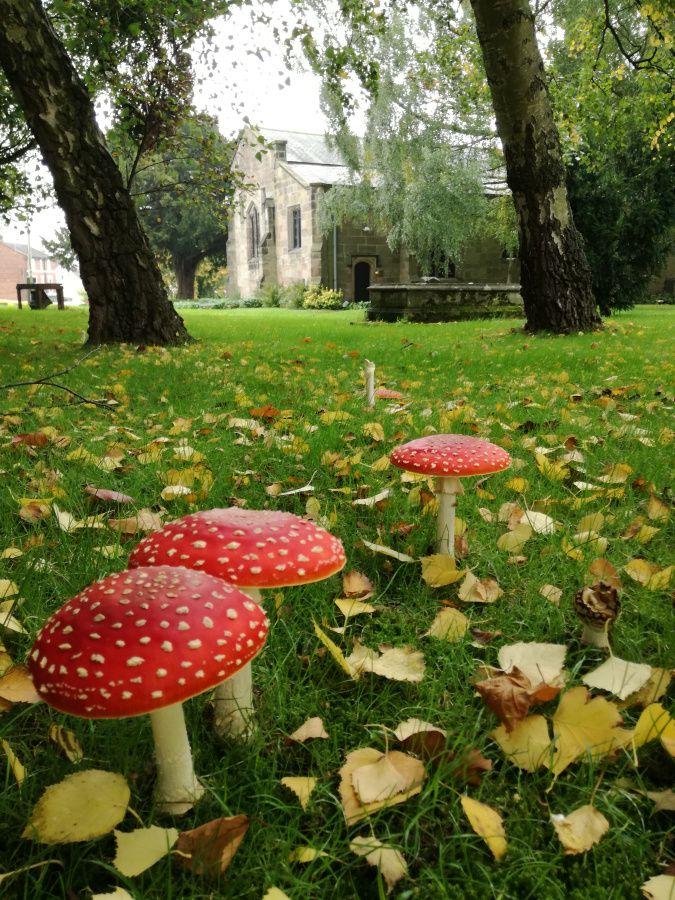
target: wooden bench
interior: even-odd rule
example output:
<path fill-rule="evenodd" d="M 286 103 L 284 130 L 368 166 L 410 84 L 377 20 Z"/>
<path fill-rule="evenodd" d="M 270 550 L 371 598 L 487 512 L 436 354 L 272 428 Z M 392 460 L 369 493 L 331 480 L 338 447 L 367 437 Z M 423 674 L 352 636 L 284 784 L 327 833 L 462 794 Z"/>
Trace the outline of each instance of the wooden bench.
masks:
<path fill-rule="evenodd" d="M 46 297 L 46 291 L 51 290 L 56 291 L 56 297 L 58 309 L 65 309 L 63 290 L 63 285 L 56 283 L 25 283 L 25 284 L 16 284 L 18 306 L 20 310 L 22 307 L 22 291 L 36 292 L 38 298 L 43 301 Z M 38 303 L 35 308 L 45 308 L 49 303 Z M 28 302 L 30 307 L 30 299 Z"/>

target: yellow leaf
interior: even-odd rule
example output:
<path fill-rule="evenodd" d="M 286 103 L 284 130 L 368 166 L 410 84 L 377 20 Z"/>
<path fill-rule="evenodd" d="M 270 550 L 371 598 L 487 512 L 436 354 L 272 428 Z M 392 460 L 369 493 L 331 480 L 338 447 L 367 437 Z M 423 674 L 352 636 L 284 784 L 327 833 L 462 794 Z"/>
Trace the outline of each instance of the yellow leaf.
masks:
<path fill-rule="evenodd" d="M 325 729 L 323 721 L 320 717 L 312 717 L 307 720 L 289 736 L 289 739 L 301 743 L 309 739 L 327 739 L 329 736 Z"/>
<path fill-rule="evenodd" d="M 521 519 L 521 524 L 529 525 L 535 533 L 542 534 L 552 534 L 556 531 L 554 519 L 544 513 L 533 510 L 525 511 Z"/>
<path fill-rule="evenodd" d="M 450 642 L 458 642 L 463 638 L 468 628 L 469 621 L 465 615 L 460 611 L 452 607 L 448 607 L 439 611 L 431 625 L 426 635 Z"/>
<path fill-rule="evenodd" d="M 57 784 L 49 786 L 36 803 L 22 837 L 46 844 L 58 844 L 92 840 L 112 831 L 124 818 L 130 798 L 130 791 L 127 783 L 122 775 L 95 769 L 90 769 L 70 775 Z"/>
<path fill-rule="evenodd" d="M 306 502 L 305 507 L 305 513 L 307 517 L 315 521 L 319 519 L 321 515 L 321 502 L 315 497 L 309 497 Z"/>
<path fill-rule="evenodd" d="M 353 418 L 350 414 L 344 411 L 326 411 L 320 417 L 321 424 L 330 425 L 336 422 L 343 422 Z"/>
<path fill-rule="evenodd" d="M 465 814 L 473 830 L 485 841 L 496 860 L 500 860 L 505 854 L 507 850 L 506 835 L 502 819 L 499 813 L 491 807 L 463 794 L 460 799 Z"/>
<path fill-rule="evenodd" d="M 554 605 L 558 606 L 562 595 L 562 590 L 554 585 L 546 584 L 539 589 L 539 594 Z"/>
<path fill-rule="evenodd" d="M 367 817 L 374 811 L 400 803 L 419 793 L 425 777 L 424 767 L 420 761 L 398 751 L 385 754 L 373 748 L 361 748 L 348 754 L 345 762 L 340 771 L 341 780 L 339 790 L 344 813 L 347 824 L 351 825 Z M 374 765 L 381 761 L 385 756 L 389 756 L 389 762 L 397 769 L 402 769 L 404 773 L 413 771 L 416 776 L 409 789 L 380 800 L 367 803 L 362 802 L 353 785 L 353 777 L 360 769 Z"/>
<path fill-rule="evenodd" d="M 652 674 L 650 665 L 628 662 L 612 655 L 611 657 L 598 667 L 584 676 L 581 680 L 589 687 L 607 691 L 624 700 L 631 694 L 640 690 Z"/>
<path fill-rule="evenodd" d="M 675 895 L 675 876 L 671 875 L 657 875 L 647 880 L 641 887 L 643 895 L 651 900 L 672 900 Z"/>
<path fill-rule="evenodd" d="M 314 621 L 314 632 L 329 652 L 331 656 L 341 669 L 352 678 L 356 681 L 360 676 L 360 672 L 352 667 L 348 662 L 340 648 L 332 641 L 318 625 Z"/>
<path fill-rule="evenodd" d="M 647 505 L 647 514 L 650 519 L 661 521 L 666 521 L 670 515 L 670 507 L 665 503 L 653 494 L 650 495 Z"/>
<path fill-rule="evenodd" d="M 653 668 L 650 677 L 641 689 L 629 696 L 619 705 L 620 708 L 638 705 L 645 708 L 665 695 L 673 678 L 669 669 Z"/>
<path fill-rule="evenodd" d="M 593 531 L 599 533 L 602 529 L 605 522 L 605 516 L 599 512 L 598 512 L 585 515 L 579 522 L 576 529 L 578 533 Z"/>
<path fill-rule="evenodd" d="M 603 474 L 596 479 L 605 483 L 620 484 L 625 483 L 633 471 L 632 467 L 624 463 L 617 463 L 617 464 L 606 466 Z"/>
<path fill-rule="evenodd" d="M 388 547 L 376 544 L 361 538 L 361 542 L 369 549 L 374 552 L 388 556 L 403 562 L 415 562 L 414 558 L 406 554 L 394 550 Z"/>
<path fill-rule="evenodd" d="M 381 457 L 372 464 L 371 469 L 372 471 L 377 472 L 385 471 L 390 468 L 391 464 L 389 457 L 385 455 Z"/>
<path fill-rule="evenodd" d="M 458 598 L 463 602 L 486 603 L 494 603 L 503 593 L 496 580 L 491 578 L 479 579 L 474 576 L 472 572 L 467 572 L 463 582 L 460 586 L 458 592 Z"/>
<path fill-rule="evenodd" d="M 373 441 L 380 442 L 384 440 L 385 436 L 383 428 L 381 424 L 374 422 L 363 424 L 362 431 L 366 437 L 370 437 Z"/>
<path fill-rule="evenodd" d="M 304 864 L 311 862 L 315 859 L 327 855 L 324 851 L 318 851 L 314 848 L 308 845 L 304 845 L 295 848 L 291 852 L 288 857 L 289 862 L 298 862 Z"/>
<path fill-rule="evenodd" d="M 524 493 L 529 486 L 529 482 L 524 478 L 519 476 L 511 479 L 505 483 L 505 487 L 519 493 Z"/>
<path fill-rule="evenodd" d="M 350 850 L 358 856 L 364 857 L 369 864 L 377 868 L 381 873 L 387 885 L 388 893 L 392 890 L 396 883 L 407 874 L 407 864 L 401 853 L 393 847 L 384 844 L 373 836 L 358 836 L 350 842 Z"/>
<path fill-rule="evenodd" d="M 112 863 L 123 876 L 134 877 L 142 873 L 168 854 L 178 839 L 179 833 L 176 828 L 162 828 L 154 825 L 147 828 L 140 828 L 130 832 L 122 832 L 115 829 L 116 853 Z"/>
<path fill-rule="evenodd" d="M 559 814 L 551 814 L 551 821 L 559 839 L 565 849 L 565 855 L 575 855 L 586 852 L 599 842 L 604 835 L 609 829 L 609 822 L 597 809 L 590 805 L 584 805 L 566 816 Z"/>
<path fill-rule="evenodd" d="M 189 496 L 192 492 L 191 488 L 180 484 L 172 484 L 166 486 L 161 492 L 162 499 L 166 501 L 172 501 Z"/>
<path fill-rule="evenodd" d="M 631 732 L 620 728 L 622 721 L 618 708 L 612 703 L 599 696 L 591 700 L 585 687 L 575 687 L 563 694 L 553 718 L 553 726 L 556 749 L 551 768 L 554 774 L 558 775 L 568 767 L 572 762 L 581 757 L 594 760 L 603 757 L 614 749 L 625 745 L 631 736 Z"/>
<path fill-rule="evenodd" d="M 675 756 L 675 722 L 660 703 L 653 703 L 644 709 L 639 718 L 632 736 L 633 747 L 638 748 L 648 742 L 658 738 L 671 756 Z"/>
<path fill-rule="evenodd" d="M 634 580 L 651 590 L 663 589 L 667 587 L 669 582 L 673 566 L 662 569 L 656 564 L 640 558 L 636 558 L 629 561 L 623 568 L 626 573 Z"/>
<path fill-rule="evenodd" d="M 543 476 L 549 480 L 555 482 L 563 481 L 569 474 L 569 469 L 561 462 L 549 460 L 545 454 L 538 452 L 534 454 L 537 467 Z"/>
<path fill-rule="evenodd" d="M 549 736 L 547 720 L 541 715 L 532 715 L 522 720 L 516 724 L 511 732 L 507 731 L 503 724 L 492 732 L 492 736 L 498 744 L 507 758 L 517 766 L 529 772 L 533 772 L 543 766 L 547 765 L 553 746 Z"/>
<path fill-rule="evenodd" d="M 26 772 L 24 767 L 6 740 L 2 739 L 0 743 L 6 755 L 9 766 L 16 781 L 20 786 L 24 781 Z"/>
<path fill-rule="evenodd" d="M 431 587 L 441 587 L 449 585 L 462 579 L 465 573 L 461 570 L 457 570 L 454 558 L 444 554 L 435 554 L 421 558 L 423 580 Z"/>
<path fill-rule="evenodd" d="M 278 888 L 273 886 L 269 888 L 261 900 L 290 900 L 288 895 Z"/>
<path fill-rule="evenodd" d="M 69 761 L 73 763 L 77 763 L 81 761 L 84 755 L 83 750 L 77 738 L 73 732 L 64 728 L 63 726 L 53 723 L 49 729 L 49 737 L 61 750 Z"/>
<path fill-rule="evenodd" d="M 377 611 L 377 607 L 357 599 L 345 598 L 340 598 L 335 600 L 335 604 L 346 619 L 362 614 L 371 614 Z"/>
<path fill-rule="evenodd" d="M 18 594 L 18 587 L 15 582 L 8 580 L 10 579 L 0 578 L 0 599 L 7 598 Z"/>
<path fill-rule="evenodd" d="M 507 532 L 499 537 L 497 541 L 497 548 L 502 551 L 515 552 L 519 551 L 532 535 L 534 529 L 527 523 L 517 525 L 513 530 Z"/>
<path fill-rule="evenodd" d="M 303 777 L 299 776 L 295 777 L 288 776 L 281 779 L 281 783 L 295 794 L 299 799 L 302 809 L 306 810 L 310 797 L 316 786 L 318 779 L 314 777 Z"/>

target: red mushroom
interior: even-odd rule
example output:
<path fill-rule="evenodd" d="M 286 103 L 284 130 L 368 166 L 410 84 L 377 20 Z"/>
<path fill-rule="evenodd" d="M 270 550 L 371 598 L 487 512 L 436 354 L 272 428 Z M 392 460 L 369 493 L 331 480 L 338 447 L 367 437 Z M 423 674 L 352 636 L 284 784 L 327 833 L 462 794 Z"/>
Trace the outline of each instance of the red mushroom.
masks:
<path fill-rule="evenodd" d="M 183 566 L 205 572 L 233 583 L 257 602 L 261 601 L 260 589 L 285 587 L 306 584 L 322 580 L 341 570 L 345 563 L 344 549 L 339 539 L 309 520 L 281 511 L 250 510 L 233 507 L 198 512 L 169 523 L 141 541 L 131 554 L 129 566 L 162 565 Z M 214 697 L 216 727 L 219 733 L 235 737 L 247 736 L 250 732 L 253 709 L 251 667 L 246 666 L 217 689 Z"/>
<path fill-rule="evenodd" d="M 394 449 L 390 458 L 393 464 L 405 470 L 435 477 L 435 490 L 439 503 L 439 511 L 437 535 L 439 553 L 454 556 L 454 528 L 456 497 L 464 492 L 459 479 L 467 476 L 482 475 L 504 470 L 510 466 L 511 458 L 503 448 L 481 439 L 465 435 L 436 434 L 413 440 Z"/>
<path fill-rule="evenodd" d="M 158 776 L 155 796 L 161 811 L 181 815 L 204 793 L 194 771 L 181 703 L 231 677 L 257 655 L 266 640 L 268 624 L 262 609 L 240 590 L 210 575 L 183 568 L 161 566 L 117 573 L 91 585 L 56 611 L 39 632 L 29 656 L 29 668 L 40 696 L 56 710 L 86 718 L 124 718 L 149 713 L 154 737 Z"/>

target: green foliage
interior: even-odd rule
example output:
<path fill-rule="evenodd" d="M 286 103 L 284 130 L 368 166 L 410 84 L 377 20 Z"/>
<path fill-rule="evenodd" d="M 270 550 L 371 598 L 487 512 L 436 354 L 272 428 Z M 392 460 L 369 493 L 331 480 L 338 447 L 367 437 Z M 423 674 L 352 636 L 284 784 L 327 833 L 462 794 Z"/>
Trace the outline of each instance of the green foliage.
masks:
<path fill-rule="evenodd" d="M 44 238 L 42 243 L 45 250 L 55 259 L 62 268 L 68 271 L 74 272 L 78 270 L 78 263 L 76 255 L 72 247 L 69 232 L 67 228 L 57 228 L 54 233 L 54 238 L 50 240 Z"/>
<path fill-rule="evenodd" d="M 338 291 L 327 288 L 321 285 L 312 285 L 306 289 L 302 303 L 304 309 L 323 310 L 334 310 L 342 308 L 344 301 L 342 291 Z"/>
<path fill-rule="evenodd" d="M 293 284 L 282 287 L 281 292 L 280 305 L 282 308 L 295 309 L 302 309 L 306 289 L 306 285 L 302 282 L 298 282 Z"/>
<path fill-rule="evenodd" d="M 280 286 L 276 285 L 263 285 L 261 289 L 257 292 L 256 297 L 259 299 L 262 306 L 268 308 L 278 308 L 281 304 L 282 290 Z"/>

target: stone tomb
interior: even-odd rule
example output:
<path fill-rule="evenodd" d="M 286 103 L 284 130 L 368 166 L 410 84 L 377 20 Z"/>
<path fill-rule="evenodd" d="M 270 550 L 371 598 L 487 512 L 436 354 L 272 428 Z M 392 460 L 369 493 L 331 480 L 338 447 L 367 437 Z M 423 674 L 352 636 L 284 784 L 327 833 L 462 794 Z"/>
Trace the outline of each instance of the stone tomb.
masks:
<path fill-rule="evenodd" d="M 413 322 L 426 323 L 500 317 L 523 317 L 524 313 L 519 284 L 460 283 L 430 280 L 425 282 L 402 284 L 372 284 L 369 288 L 370 303 L 367 313 L 368 320 L 392 322 L 402 319 Z"/>

